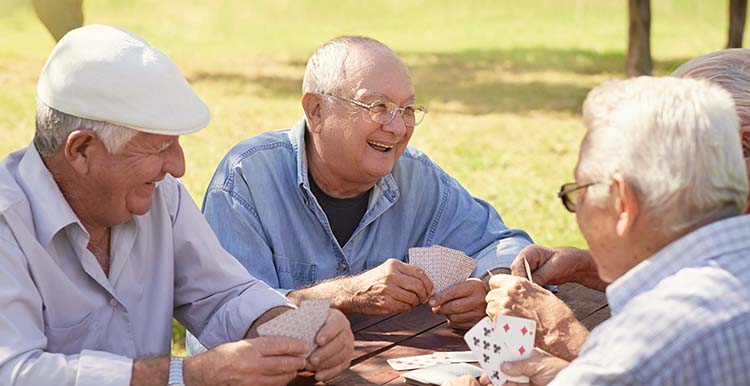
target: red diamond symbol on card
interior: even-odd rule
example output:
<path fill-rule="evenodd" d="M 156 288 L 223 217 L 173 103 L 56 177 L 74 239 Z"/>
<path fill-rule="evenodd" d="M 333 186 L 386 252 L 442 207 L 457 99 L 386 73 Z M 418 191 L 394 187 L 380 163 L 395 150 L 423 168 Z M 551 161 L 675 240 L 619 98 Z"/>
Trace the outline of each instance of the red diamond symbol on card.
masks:
<path fill-rule="evenodd" d="M 522 335 L 526 335 L 528 332 L 528 331 L 525 326 L 521 329 Z"/>
<path fill-rule="evenodd" d="M 506 333 L 508 332 L 510 328 L 508 324 L 506 323 L 503 327 L 503 328 Z"/>
<path fill-rule="evenodd" d="M 520 346 L 518 350 L 521 356 L 522 355 L 526 352 L 526 351 L 524 347 L 522 345 L 521 348 Z"/>

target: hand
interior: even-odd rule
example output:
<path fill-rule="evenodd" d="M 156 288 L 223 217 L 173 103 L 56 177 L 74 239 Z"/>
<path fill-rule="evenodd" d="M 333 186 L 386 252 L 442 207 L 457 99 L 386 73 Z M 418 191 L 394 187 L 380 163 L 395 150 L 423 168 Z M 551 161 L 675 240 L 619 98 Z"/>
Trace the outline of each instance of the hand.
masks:
<path fill-rule="evenodd" d="M 557 285 L 572 282 L 576 282 L 591 288 L 603 291 L 608 285 L 599 278 L 596 265 L 588 251 L 570 247 L 558 247 L 550 248 L 537 245 L 529 245 L 519 253 L 511 265 L 511 274 L 526 278 L 525 266 L 523 260 L 525 256 L 529 264 L 532 274 L 533 281 L 537 284 L 542 285 L 552 284 Z"/>
<path fill-rule="evenodd" d="M 342 290 L 334 300 L 334 307 L 341 309 L 346 313 L 355 312 L 372 315 L 384 314 L 396 312 L 405 312 L 420 304 L 425 304 L 434 291 L 433 284 L 424 272 L 419 268 L 394 259 L 389 259 L 381 265 L 349 279 Z"/>
<path fill-rule="evenodd" d="M 451 328 L 466 329 L 470 328 L 485 316 L 485 310 L 487 305 L 485 301 L 486 292 L 482 282 L 477 279 L 469 279 L 466 281 L 452 286 L 436 294 L 430 298 L 429 303 L 435 313 L 445 315 Z"/>
<path fill-rule="evenodd" d="M 318 346 L 310 355 L 308 359 L 309 363 L 309 369 L 316 371 L 315 378 L 318 381 L 328 381 L 339 375 L 349 367 L 353 354 L 353 344 L 354 340 L 348 319 L 339 310 L 331 309 L 326 322 L 317 335 L 315 339 Z"/>
<path fill-rule="evenodd" d="M 303 356 L 309 349 L 308 345 L 301 340 L 283 337 L 261 337 L 224 344 L 201 354 L 186 358 L 183 363 L 185 384 L 247 386 L 268 386 L 285 385 L 295 378 L 298 370 L 305 368 L 305 360 Z"/>
<path fill-rule="evenodd" d="M 462 376 L 451 380 L 443 384 L 442 386 L 482 386 L 491 385 L 488 377 L 483 374 L 479 380 L 469 375 Z"/>
<path fill-rule="evenodd" d="M 569 365 L 569 362 L 549 354 L 539 348 L 535 348 L 530 357 L 523 360 L 512 362 L 505 362 L 501 367 L 501 371 L 508 376 L 525 376 L 529 377 L 530 384 L 536 386 L 544 386 L 551 382 L 560 371 Z M 519 384 L 509 381 L 503 386 L 514 386 Z"/>
<path fill-rule="evenodd" d="M 487 313 L 494 321 L 498 315 L 508 315 L 537 320 L 537 328 L 536 345 L 564 359 L 571 360 L 575 358 L 588 335 L 588 331 L 575 317 L 572 311 L 560 300 L 550 292 L 537 285 L 517 276 L 505 275 L 496 275 L 490 279 L 490 291 L 486 297 L 487 307 Z"/>

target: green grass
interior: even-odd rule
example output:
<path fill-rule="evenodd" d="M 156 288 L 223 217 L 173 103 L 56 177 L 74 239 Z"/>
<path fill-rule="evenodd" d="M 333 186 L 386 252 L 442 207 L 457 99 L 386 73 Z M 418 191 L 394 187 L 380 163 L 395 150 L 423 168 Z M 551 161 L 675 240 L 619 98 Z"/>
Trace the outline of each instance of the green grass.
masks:
<path fill-rule="evenodd" d="M 509 226 L 526 229 L 540 244 L 584 246 L 573 216 L 564 211 L 555 195 L 560 184 L 571 180 L 579 142 L 584 129 L 578 112 L 587 91 L 605 79 L 623 76 L 627 26 L 626 0 L 515 0 L 458 2 L 445 0 L 415 1 L 285 1 L 249 2 L 238 0 L 213 1 L 141 0 L 85 0 L 85 22 L 119 25 L 140 34 L 172 56 L 213 112 L 209 128 L 182 139 L 187 159 L 186 186 L 199 203 L 216 164 L 231 146 L 242 139 L 270 129 L 289 127 L 303 114 L 298 102 L 305 60 L 316 46 L 340 34 L 368 35 L 384 42 L 403 55 L 412 72 L 420 102 L 428 106 L 431 112 L 411 140 L 476 195 L 494 204 Z M 54 42 L 32 12 L 29 0 L 0 0 L 0 127 L 5 132 L 0 148 L 2 155 L 29 143 L 33 133 L 33 113 L 36 78 Z M 685 60 L 723 47 L 725 43 L 728 0 L 661 0 L 652 2 L 652 48 L 657 74 L 667 74 Z M 181 326 L 176 326 L 175 351 L 181 351 Z"/>

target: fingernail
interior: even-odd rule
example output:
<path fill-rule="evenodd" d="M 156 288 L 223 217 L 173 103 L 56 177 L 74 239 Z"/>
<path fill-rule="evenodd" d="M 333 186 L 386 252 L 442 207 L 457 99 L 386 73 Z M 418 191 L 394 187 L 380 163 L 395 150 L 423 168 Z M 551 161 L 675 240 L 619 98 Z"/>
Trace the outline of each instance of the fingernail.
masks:
<path fill-rule="evenodd" d="M 436 306 L 437 302 L 433 299 L 429 300 L 429 302 L 430 306 L 434 306 L 432 307 Z"/>

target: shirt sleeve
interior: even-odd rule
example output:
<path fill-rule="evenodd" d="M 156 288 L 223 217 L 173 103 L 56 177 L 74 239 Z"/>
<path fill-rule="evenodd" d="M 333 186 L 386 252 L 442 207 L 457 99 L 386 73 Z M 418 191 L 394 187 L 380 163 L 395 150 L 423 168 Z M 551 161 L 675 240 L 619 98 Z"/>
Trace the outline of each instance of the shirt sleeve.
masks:
<path fill-rule="evenodd" d="M 1 385 L 29 386 L 44 385 L 77 386 L 129 386 L 132 372 L 132 359 L 100 351 L 84 350 L 79 354 L 71 355 L 45 352 L 47 345 L 45 332 L 42 301 L 29 271 L 24 254 L 18 247 L 16 242 L 8 240 L 0 236 L 0 378 Z"/>
<path fill-rule="evenodd" d="M 480 199 L 475 198 L 454 179 L 446 174 L 440 175 L 441 201 L 434 218 L 432 226 L 435 230 L 432 239 L 428 241 L 427 245 L 437 244 L 456 249 L 463 250 L 478 262 L 471 277 L 480 277 L 488 270 L 500 267 L 509 267 L 520 250 L 533 242 L 529 235 L 521 230 L 507 228 L 497 211 L 488 203 Z"/>
<path fill-rule="evenodd" d="M 234 189 L 230 191 L 223 188 L 212 188 L 207 191 L 203 210 L 206 220 L 217 236 L 221 245 L 245 267 L 250 274 L 282 292 L 286 293 L 293 289 L 280 288 L 280 282 L 269 243 L 257 212 L 251 192 L 243 184 L 236 184 Z"/>
<path fill-rule="evenodd" d="M 175 270 L 175 317 L 197 336 L 200 342 L 209 348 L 228 342 L 242 339 L 253 321 L 271 308 L 279 306 L 291 306 L 290 302 L 281 294 L 248 273 L 243 266 L 222 247 L 214 233 L 183 186 L 179 184 L 178 189 L 179 206 L 174 218 Z M 247 244 L 247 253 L 254 253 L 262 244 Z"/>

